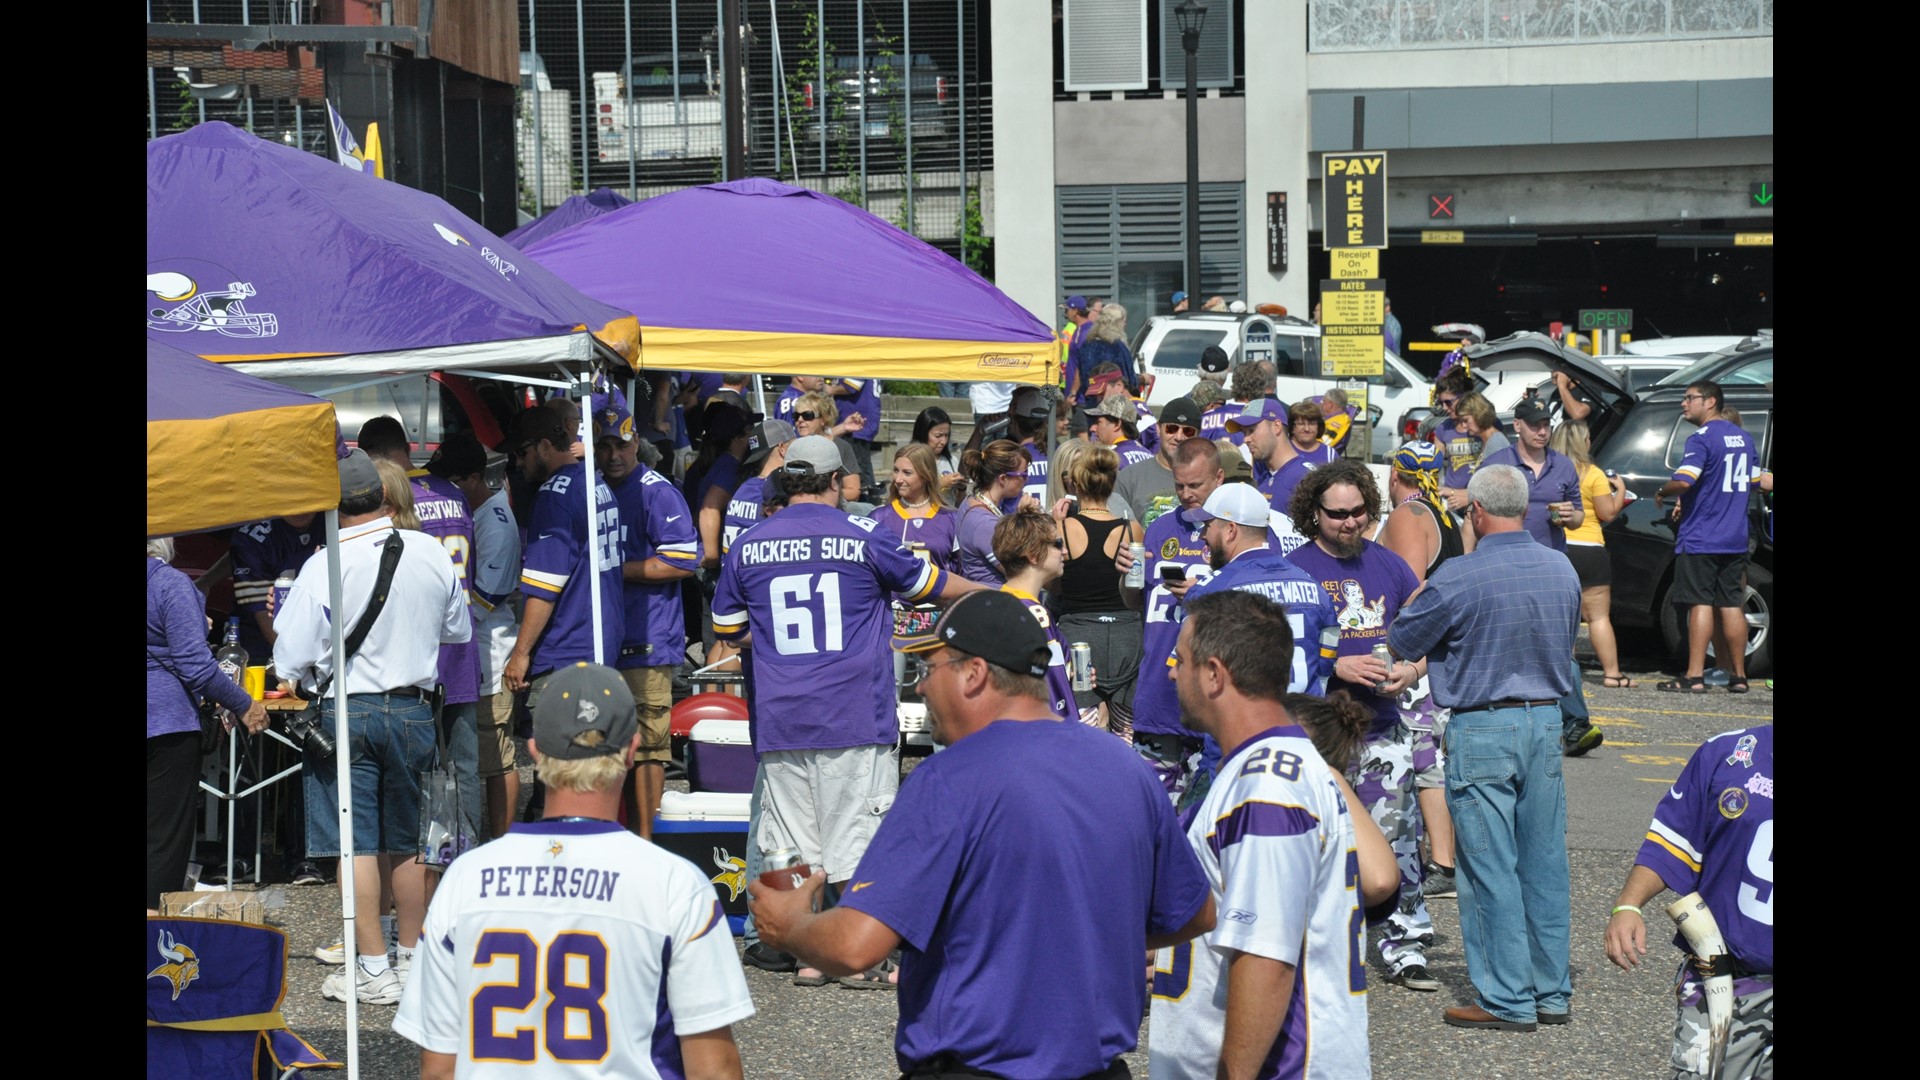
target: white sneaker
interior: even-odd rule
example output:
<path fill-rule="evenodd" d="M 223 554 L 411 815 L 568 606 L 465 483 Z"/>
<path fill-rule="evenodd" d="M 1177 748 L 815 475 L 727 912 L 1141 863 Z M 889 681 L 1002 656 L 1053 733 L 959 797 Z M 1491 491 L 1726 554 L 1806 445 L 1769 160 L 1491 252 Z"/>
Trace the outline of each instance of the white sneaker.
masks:
<path fill-rule="evenodd" d="M 317 947 L 313 952 L 314 958 L 321 963 L 334 966 L 345 965 L 345 949 L 343 941 L 337 941 L 331 945 L 323 947 Z"/>
<path fill-rule="evenodd" d="M 390 967 L 377 976 L 368 976 L 364 970 L 356 970 L 356 991 L 358 999 L 362 1004 L 395 1005 L 402 999 L 402 985 L 396 969 Z M 329 1000 L 346 1001 L 346 970 L 330 974 L 322 983 L 322 996 Z"/>
<path fill-rule="evenodd" d="M 413 960 L 413 954 L 408 952 L 396 952 L 391 969 L 397 973 L 400 987 L 404 989 L 410 976 L 410 971 Z"/>

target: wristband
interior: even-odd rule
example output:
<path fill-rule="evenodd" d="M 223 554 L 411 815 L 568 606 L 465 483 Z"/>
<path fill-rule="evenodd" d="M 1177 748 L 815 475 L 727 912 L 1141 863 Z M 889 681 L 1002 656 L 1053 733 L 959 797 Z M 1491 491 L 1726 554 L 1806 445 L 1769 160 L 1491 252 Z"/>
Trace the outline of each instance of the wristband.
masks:
<path fill-rule="evenodd" d="M 1629 911 L 1633 913 L 1637 916 L 1641 916 L 1644 921 L 1644 916 L 1640 907 L 1629 904 L 1623 904 L 1613 907 L 1610 915 L 1617 915 L 1624 911 Z"/>

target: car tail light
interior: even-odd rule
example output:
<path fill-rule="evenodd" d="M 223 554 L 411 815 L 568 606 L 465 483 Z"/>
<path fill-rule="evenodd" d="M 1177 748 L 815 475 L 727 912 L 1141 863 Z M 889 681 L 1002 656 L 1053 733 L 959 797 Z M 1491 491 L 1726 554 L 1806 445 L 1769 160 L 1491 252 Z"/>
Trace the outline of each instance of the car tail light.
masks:
<path fill-rule="evenodd" d="M 1404 440 L 1411 440 L 1417 436 L 1420 425 L 1420 419 L 1409 416 L 1403 416 L 1401 428 L 1401 435 Z"/>
<path fill-rule="evenodd" d="M 807 82 L 802 85 L 803 104 L 805 108 L 810 109 L 815 108 L 814 89 L 812 82 Z"/>
<path fill-rule="evenodd" d="M 943 77 L 936 78 L 936 102 L 944 104 L 947 99 L 947 80 Z"/>

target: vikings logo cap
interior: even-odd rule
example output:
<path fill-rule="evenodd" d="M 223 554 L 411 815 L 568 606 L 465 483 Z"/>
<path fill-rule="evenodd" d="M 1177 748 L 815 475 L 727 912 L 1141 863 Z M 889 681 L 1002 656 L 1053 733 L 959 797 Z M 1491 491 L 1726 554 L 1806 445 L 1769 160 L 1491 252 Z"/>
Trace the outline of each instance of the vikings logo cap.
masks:
<path fill-rule="evenodd" d="M 533 717 L 533 731 L 540 755 L 563 760 L 580 760 L 623 753 L 637 731 L 637 710 L 633 697 L 618 672 L 604 666 L 583 662 L 556 670 L 544 683 Z"/>

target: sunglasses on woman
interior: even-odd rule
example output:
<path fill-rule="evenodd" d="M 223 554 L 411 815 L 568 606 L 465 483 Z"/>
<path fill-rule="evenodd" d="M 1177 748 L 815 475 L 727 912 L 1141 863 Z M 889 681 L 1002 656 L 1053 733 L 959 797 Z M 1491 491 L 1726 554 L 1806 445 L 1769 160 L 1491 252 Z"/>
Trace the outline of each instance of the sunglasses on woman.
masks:
<path fill-rule="evenodd" d="M 819 416 L 818 412 L 808 411 L 797 411 L 793 414 L 796 420 L 809 422 L 817 420 Z"/>

